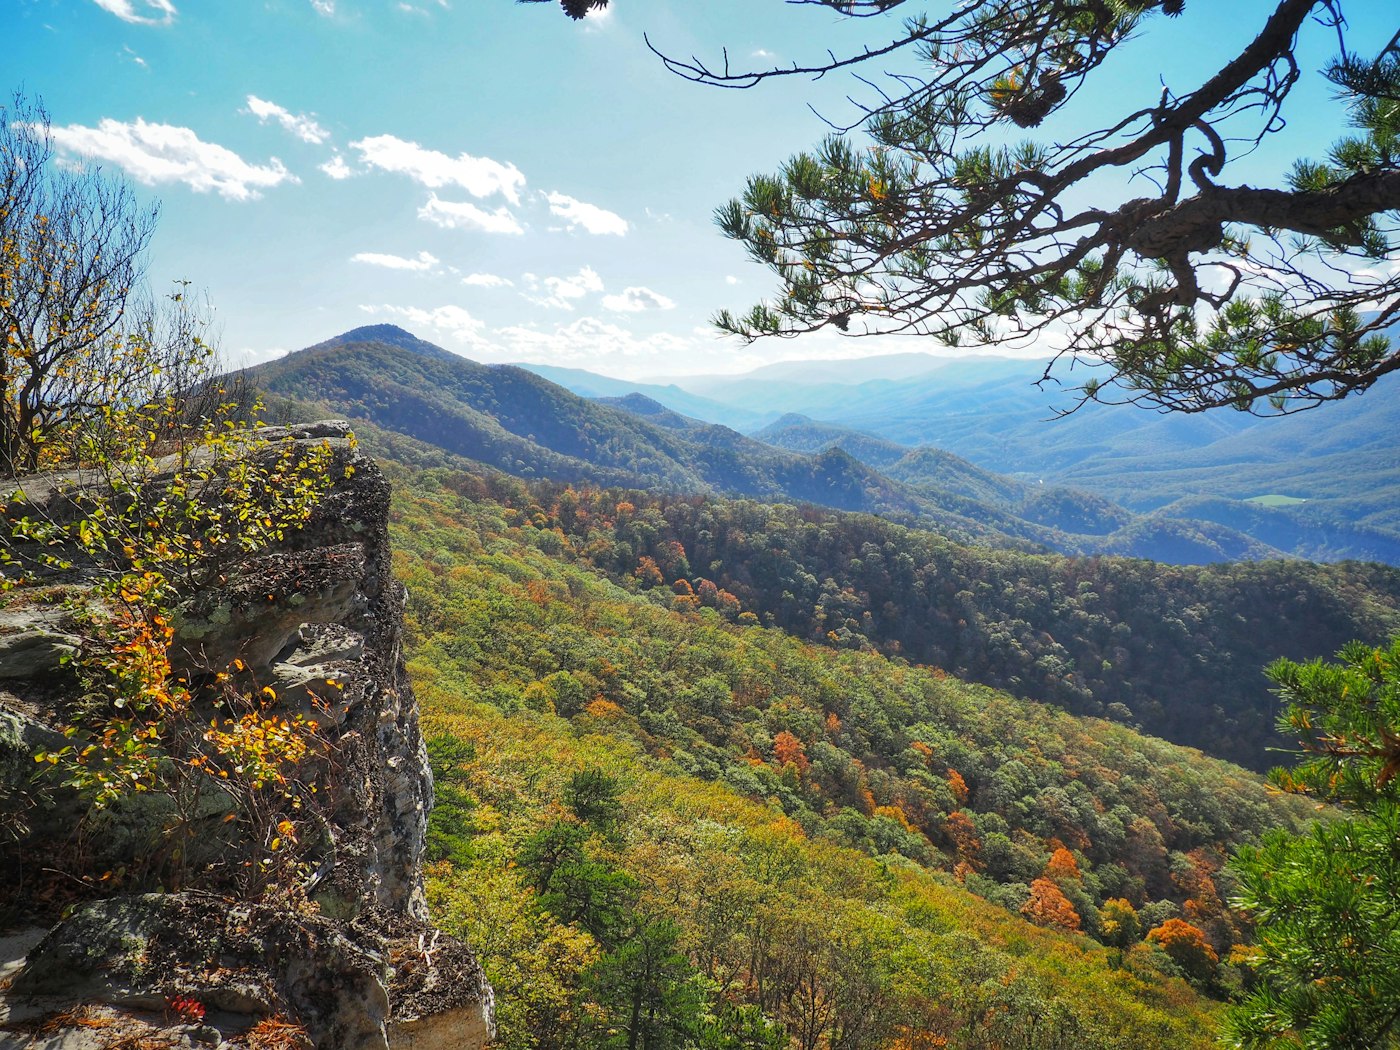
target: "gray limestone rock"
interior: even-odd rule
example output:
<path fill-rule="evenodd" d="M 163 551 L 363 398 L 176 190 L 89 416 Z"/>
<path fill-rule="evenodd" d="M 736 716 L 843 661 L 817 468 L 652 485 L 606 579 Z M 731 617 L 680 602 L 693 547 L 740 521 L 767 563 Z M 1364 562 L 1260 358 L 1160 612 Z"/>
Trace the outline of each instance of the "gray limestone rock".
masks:
<path fill-rule="evenodd" d="M 353 449 L 347 423 L 325 421 L 266 433 L 269 438 L 330 443 L 335 483 L 301 532 L 229 572 L 225 585 L 193 596 L 177 610 L 175 667 L 196 682 L 240 659 L 249 682 L 273 687 L 279 710 L 316 719 L 332 756 L 315 771 L 330 777 L 323 847 L 310 891 L 320 910 L 289 912 L 193 893 L 99 899 L 86 904 L 48 934 L 0 997 L 0 1019 L 24 996 L 150 1012 L 174 994 L 195 994 L 213 1010 L 244 1018 L 282 1013 L 299 1020 L 324 1047 L 482 1047 L 494 1031 L 492 992 L 471 952 L 429 925 L 422 883 L 422 862 L 433 785 L 402 653 L 403 589 L 390 572 L 388 483 L 374 464 Z M 61 658 L 95 642 L 75 635 L 57 616 L 12 607 L 0 611 L 0 771 L 6 792 L 21 792 L 39 739 L 61 739 L 53 733 L 74 697 L 52 697 Z M 51 808 L 47 825 L 31 813 L 32 845 L 71 835 L 72 806 Z M 42 497 L 40 486 L 27 487 L 33 501 Z M 136 849 L 114 837 L 112 848 Z M 8 877 L 0 854 L 0 883 Z"/>

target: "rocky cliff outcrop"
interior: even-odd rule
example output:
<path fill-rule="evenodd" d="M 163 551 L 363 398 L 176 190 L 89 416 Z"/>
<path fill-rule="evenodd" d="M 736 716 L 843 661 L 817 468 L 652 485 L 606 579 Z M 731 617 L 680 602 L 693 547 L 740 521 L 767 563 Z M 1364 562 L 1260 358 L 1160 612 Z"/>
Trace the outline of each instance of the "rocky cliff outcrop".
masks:
<path fill-rule="evenodd" d="M 104 896 L 100 889 L 141 840 L 137 826 L 162 819 L 159 807 L 135 805 L 104 824 L 103 841 L 87 841 L 82 807 L 63 791 L 32 780 L 33 752 L 54 746 L 81 690 L 69 658 L 94 645 L 70 610 L 81 603 L 82 567 L 62 581 L 63 605 L 16 599 L 0 610 L 0 786 L 7 797 L 0 825 L 0 914 L 0 1046 L 85 1047 L 159 1035 L 167 1044 L 373 1048 L 483 1047 L 494 1025 L 491 990 L 470 951 L 431 927 L 423 895 L 421 866 L 433 786 L 401 650 L 403 588 L 392 578 L 387 531 L 389 486 L 374 464 L 354 451 L 345 423 L 325 422 L 266 435 L 331 446 L 334 484 L 303 529 L 178 607 L 172 656 L 178 672 L 193 682 L 216 675 L 236 660 L 247 681 L 271 688 L 282 711 L 315 719 L 326 747 L 317 756 L 323 804 L 315 819 L 320 832 L 296 892 L 241 902 L 208 889 Z M 212 831 L 190 845 L 211 868 L 229 844 Z M 32 918 L 66 902 L 71 913 L 51 928 L 33 928 Z M 5 927 L 29 917 L 32 929 L 4 938 Z"/>

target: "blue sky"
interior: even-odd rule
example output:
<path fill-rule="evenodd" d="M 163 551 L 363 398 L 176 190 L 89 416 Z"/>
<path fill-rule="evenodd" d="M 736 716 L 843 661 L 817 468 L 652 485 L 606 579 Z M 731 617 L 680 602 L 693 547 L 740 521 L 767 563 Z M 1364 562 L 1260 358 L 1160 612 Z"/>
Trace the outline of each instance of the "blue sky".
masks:
<path fill-rule="evenodd" d="M 714 335 L 707 320 L 718 307 L 744 308 L 773 287 L 766 274 L 713 228 L 710 214 L 757 170 L 770 170 L 826 131 L 808 102 L 837 118 L 851 113 L 842 95 L 861 89 L 850 81 L 786 81 L 748 92 L 705 89 L 668 74 L 643 45 L 643 32 L 669 53 L 717 58 L 723 45 L 736 65 L 790 62 L 891 34 L 893 23 L 843 20 L 830 11 L 767 0 L 617 0 L 606 14 L 575 25 L 553 7 L 491 0 L 0 0 L 0 32 L 11 82 L 47 103 L 59 147 L 126 173 L 142 197 L 163 205 L 150 265 L 156 283 L 186 278 L 205 291 L 216 310 L 225 353 L 239 363 L 260 361 L 366 323 L 390 322 L 479 361 L 539 361 L 629 376 L 736 371 L 783 358 L 849 356 L 935 347 L 915 340 L 843 340 L 833 334 L 746 346 Z M 1102 84 L 1115 98 L 1156 99 L 1162 77 L 1180 91 L 1220 65 L 1273 5 L 1252 0 L 1194 2 L 1182 18 L 1146 33 Z M 1271 184 L 1297 151 L 1318 150 L 1341 129 L 1341 111 L 1311 73 L 1330 55 L 1335 42 L 1319 32 L 1303 52 L 1304 84 L 1286 137 L 1248 159 L 1256 184 Z M 1390 0 L 1363 0 L 1347 7 L 1355 27 L 1390 35 Z"/>

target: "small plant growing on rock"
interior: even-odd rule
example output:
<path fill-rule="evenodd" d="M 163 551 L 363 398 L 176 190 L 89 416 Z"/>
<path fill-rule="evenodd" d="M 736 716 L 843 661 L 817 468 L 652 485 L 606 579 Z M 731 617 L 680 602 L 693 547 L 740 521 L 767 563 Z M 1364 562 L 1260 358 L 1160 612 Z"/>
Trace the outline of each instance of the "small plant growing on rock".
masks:
<path fill-rule="evenodd" d="M 66 471 L 16 479 L 17 489 L 0 511 L 0 593 L 32 587 L 60 573 L 94 581 L 70 605 L 89 643 L 72 664 L 85 696 L 64 731 L 69 743 L 34 756 L 85 797 L 98 814 L 135 795 L 162 795 L 172 812 L 144 867 L 165 888 L 183 888 L 190 881 L 190 852 L 202 828 L 221 819 L 241 836 L 245 864 L 229 880 L 249 894 L 294 876 L 301 837 L 296 823 L 314 786 L 301 778 L 298 766 L 319 748 L 314 720 L 278 709 L 276 694 L 241 675 L 242 665 L 219 668 L 194 666 L 177 644 L 175 625 L 182 604 L 202 591 L 231 586 L 246 572 L 247 561 L 301 528 L 333 481 L 329 444 L 271 443 L 228 402 L 204 418 L 191 418 L 187 401 L 171 396 L 139 404 L 106 405 L 92 417 L 52 435 L 39 458 Z M 208 349 L 195 340 L 189 353 L 204 356 Z"/>
<path fill-rule="evenodd" d="M 167 1000 L 167 1019 L 175 1023 L 191 1025 L 199 1025 L 203 1023 L 206 1013 L 206 1008 L 204 1004 L 194 997 L 185 995 L 178 995 Z"/>

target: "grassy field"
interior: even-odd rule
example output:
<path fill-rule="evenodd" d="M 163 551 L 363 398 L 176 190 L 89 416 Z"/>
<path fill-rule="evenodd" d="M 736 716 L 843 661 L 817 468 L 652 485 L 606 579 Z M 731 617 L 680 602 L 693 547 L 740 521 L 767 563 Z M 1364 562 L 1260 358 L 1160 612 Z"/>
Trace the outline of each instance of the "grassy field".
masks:
<path fill-rule="evenodd" d="M 1244 502 L 1255 503 L 1263 506 L 1272 507 L 1292 506 L 1306 503 L 1308 499 L 1276 494 L 1265 494 L 1246 499 Z"/>

